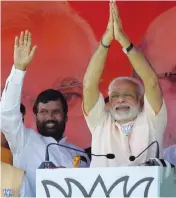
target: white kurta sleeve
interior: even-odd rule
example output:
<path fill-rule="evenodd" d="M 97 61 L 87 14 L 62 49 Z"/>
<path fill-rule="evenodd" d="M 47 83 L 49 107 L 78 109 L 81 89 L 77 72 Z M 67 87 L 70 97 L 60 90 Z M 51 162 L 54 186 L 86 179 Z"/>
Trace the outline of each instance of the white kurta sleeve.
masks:
<path fill-rule="evenodd" d="M 4 134 L 8 142 L 10 147 L 13 154 L 15 153 L 19 153 L 21 149 L 25 146 L 27 139 L 27 134 L 25 133 L 25 129 L 24 124 L 22 120 L 22 115 L 20 111 L 21 97 L 23 83 L 24 75 L 25 77 L 25 72 L 17 69 L 13 66 L 10 74 L 6 82 L 6 84 L 2 94 L 1 101 L 1 130 Z"/>

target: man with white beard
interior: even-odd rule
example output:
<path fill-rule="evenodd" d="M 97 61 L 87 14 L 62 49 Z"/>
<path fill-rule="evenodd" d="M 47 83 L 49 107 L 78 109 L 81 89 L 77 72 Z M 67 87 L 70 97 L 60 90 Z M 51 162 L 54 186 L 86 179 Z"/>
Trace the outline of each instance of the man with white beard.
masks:
<path fill-rule="evenodd" d="M 127 120 L 131 120 L 135 119 L 140 112 L 141 110 L 141 98 L 143 95 L 143 89 L 141 84 L 141 86 L 139 85 L 138 87 L 138 81 L 129 77 L 119 77 L 112 81 L 109 87 L 109 92 L 108 94 L 111 98 L 111 102 L 112 100 L 112 98 L 118 98 L 120 97 L 119 93 L 117 93 L 117 88 L 119 84 L 120 83 L 124 84 L 124 81 L 130 85 L 128 86 L 132 86 L 132 84 L 136 87 L 137 85 L 137 92 L 138 94 L 137 103 L 133 104 L 128 102 L 129 101 L 123 101 L 123 103 L 116 103 L 116 100 L 113 106 L 113 108 L 110 108 L 110 112 L 112 117 L 116 120 L 122 122 Z M 126 92 L 124 96 L 125 98 L 128 97 L 128 98 L 132 96 L 130 92 Z"/>
<path fill-rule="evenodd" d="M 160 157 L 162 157 L 162 141 L 167 122 L 167 113 L 161 89 L 158 81 L 157 76 L 141 52 L 135 48 L 126 35 L 123 30 L 117 8 L 115 2 L 110 2 L 110 15 L 107 29 L 101 40 L 100 44 L 91 59 L 84 77 L 83 85 L 83 110 L 87 124 L 92 134 L 92 153 L 101 154 L 114 153 L 116 158 L 112 159 L 92 157 L 91 167 L 108 167 L 138 165 L 144 163 L 151 158 L 155 157 L 156 149 L 155 144 L 151 147 L 132 163 L 128 158 L 132 155 L 136 156 L 141 152 L 153 141 L 158 141 L 160 148 Z M 99 84 L 110 45 L 114 39 L 119 42 L 132 65 L 133 68 L 143 81 L 143 85 L 134 78 L 126 77 L 121 77 L 117 78 L 111 82 L 108 89 L 109 103 L 105 105 L 104 98 L 98 89 Z"/>

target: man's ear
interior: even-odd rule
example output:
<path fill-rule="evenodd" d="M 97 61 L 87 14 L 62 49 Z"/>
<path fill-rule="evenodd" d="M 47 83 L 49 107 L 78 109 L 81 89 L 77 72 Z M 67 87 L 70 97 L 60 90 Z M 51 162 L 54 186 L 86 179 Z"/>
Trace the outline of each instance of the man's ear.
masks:
<path fill-rule="evenodd" d="M 105 104 L 105 111 L 109 111 L 111 107 L 111 103 L 109 102 Z"/>
<path fill-rule="evenodd" d="M 66 114 L 65 119 L 65 124 L 68 120 L 68 116 Z"/>
<path fill-rule="evenodd" d="M 37 115 L 35 114 L 33 114 L 33 120 L 36 121 L 37 119 Z"/>
<path fill-rule="evenodd" d="M 140 107 L 143 108 L 144 102 L 144 96 L 142 96 L 140 100 Z"/>

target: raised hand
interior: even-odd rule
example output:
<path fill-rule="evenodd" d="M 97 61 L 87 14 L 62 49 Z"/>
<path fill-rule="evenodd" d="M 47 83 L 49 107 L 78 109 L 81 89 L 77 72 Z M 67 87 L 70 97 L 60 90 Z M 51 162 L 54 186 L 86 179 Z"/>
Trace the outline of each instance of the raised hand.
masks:
<path fill-rule="evenodd" d="M 102 42 L 105 46 L 109 46 L 114 38 L 113 22 L 112 9 L 112 5 L 113 4 L 109 3 L 109 19 L 106 31 L 104 35 L 103 34 Z"/>
<path fill-rule="evenodd" d="M 118 7 L 117 9 L 116 2 L 112 1 L 114 2 L 111 2 L 112 13 L 113 19 L 114 34 L 115 40 L 119 41 L 122 35 L 124 34 L 121 21 L 119 14 Z"/>
<path fill-rule="evenodd" d="M 20 37 L 16 36 L 15 38 L 14 49 L 14 64 L 15 68 L 21 70 L 25 71 L 28 65 L 31 61 L 32 60 L 35 53 L 35 51 L 37 46 L 33 46 L 31 50 L 32 36 L 32 34 L 27 30 L 26 30 L 24 35 L 24 32 L 21 32 Z"/>

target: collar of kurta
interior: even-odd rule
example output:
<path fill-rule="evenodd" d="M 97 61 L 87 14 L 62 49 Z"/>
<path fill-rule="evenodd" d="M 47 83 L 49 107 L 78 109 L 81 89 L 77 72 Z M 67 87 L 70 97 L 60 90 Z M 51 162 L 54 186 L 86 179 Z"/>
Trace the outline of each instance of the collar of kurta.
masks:
<path fill-rule="evenodd" d="M 67 139 L 67 136 L 63 136 L 59 141 L 57 141 L 52 137 L 41 136 L 44 140 L 45 138 L 45 140 L 48 144 L 51 143 L 65 143 Z"/>

